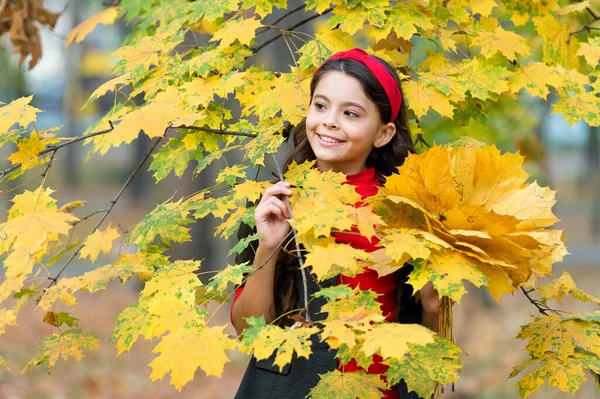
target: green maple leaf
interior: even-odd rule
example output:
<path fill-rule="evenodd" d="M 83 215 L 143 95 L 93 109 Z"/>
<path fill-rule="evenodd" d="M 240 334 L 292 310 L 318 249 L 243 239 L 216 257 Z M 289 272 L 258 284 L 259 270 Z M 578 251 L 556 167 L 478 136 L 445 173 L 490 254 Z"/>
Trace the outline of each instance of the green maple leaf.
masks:
<path fill-rule="evenodd" d="M 385 375 L 389 385 L 397 383 L 403 378 L 406 383 L 409 391 L 415 391 L 421 397 L 426 398 L 430 397 L 433 392 L 434 382 L 439 382 L 442 386 L 448 383 L 458 381 L 459 377 L 457 373 L 462 367 L 462 361 L 459 356 L 461 349 L 454 343 L 436 334 L 433 344 L 421 345 L 409 344 L 409 352 L 401 359 L 390 358 L 383 363 L 390 366 Z"/>

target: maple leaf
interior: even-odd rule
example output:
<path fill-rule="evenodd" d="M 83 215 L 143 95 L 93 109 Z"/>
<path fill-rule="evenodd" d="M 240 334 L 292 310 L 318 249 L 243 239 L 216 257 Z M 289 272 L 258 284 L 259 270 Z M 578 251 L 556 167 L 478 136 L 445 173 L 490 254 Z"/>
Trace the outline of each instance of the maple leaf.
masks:
<path fill-rule="evenodd" d="M 187 217 L 189 212 L 182 204 L 182 199 L 174 203 L 169 203 L 168 200 L 159 205 L 152 211 L 145 216 L 136 226 L 128 238 L 128 244 L 136 244 L 141 248 L 145 248 L 151 245 L 158 234 L 165 245 L 169 245 L 170 241 L 177 242 L 184 242 L 190 240 L 189 230 L 182 226 L 193 221 Z"/>
<path fill-rule="evenodd" d="M 66 324 L 70 327 L 78 327 L 78 319 L 72 316 L 66 312 L 57 312 L 48 311 L 44 316 L 43 321 L 46 323 L 59 328 L 62 324 Z"/>
<path fill-rule="evenodd" d="M 23 171 L 27 170 L 44 163 L 43 161 L 38 159 L 40 153 L 44 150 L 45 146 L 44 141 L 40 139 L 39 134 L 32 134 L 29 139 L 22 139 L 17 144 L 19 150 L 8 156 L 7 159 L 11 161 L 13 165 L 20 164 Z"/>
<path fill-rule="evenodd" d="M 574 125 L 580 122 L 582 119 L 590 125 L 595 126 L 600 124 L 600 117 L 597 112 L 597 111 L 600 106 L 600 99 L 592 92 L 586 93 L 561 98 L 561 101 L 553 105 L 553 109 L 552 114 L 561 114 L 570 125 Z"/>
<path fill-rule="evenodd" d="M 131 74 L 127 73 L 110 80 L 104 83 L 94 90 L 82 108 L 86 107 L 92 103 L 100 97 L 105 95 L 108 91 L 113 91 L 117 92 L 117 85 L 122 87 L 128 85 L 131 81 Z"/>
<path fill-rule="evenodd" d="M 310 390 L 308 398 L 317 399 L 378 399 L 382 398 L 383 394 L 380 390 L 386 389 L 386 386 L 382 379 L 376 374 L 369 374 L 359 371 L 343 373 L 337 370 L 334 370 L 321 375 L 318 384 Z"/>
<path fill-rule="evenodd" d="M 302 190 L 296 190 L 295 194 L 291 196 L 290 200 L 294 217 L 290 222 L 300 235 L 305 235 L 313 230 L 315 239 L 322 235 L 329 236 L 332 228 L 342 230 L 351 228 L 358 216 L 354 204 L 360 200 L 360 196 L 351 185 L 343 184 L 346 179 L 344 174 L 330 171 L 322 172 L 317 169 L 309 169 L 305 172 L 288 176 L 287 172 L 285 179 L 293 185 L 300 186 Z M 314 215 L 319 215 L 319 223 L 315 223 Z M 303 176 L 302 180 L 298 179 Z"/>
<path fill-rule="evenodd" d="M 422 345 L 426 345 L 434 342 L 434 333 L 426 327 L 416 324 L 384 323 L 385 324 L 368 325 L 363 328 L 364 334 L 360 337 L 362 341 L 361 350 L 367 355 L 379 354 L 385 359 L 391 358 L 400 359 L 409 351 L 409 344 Z M 390 338 L 382 341 L 382 335 Z"/>
<path fill-rule="evenodd" d="M 341 288 L 335 287 L 322 289 L 312 295 L 317 298 L 322 297 L 328 298 L 328 303 L 322 306 L 322 311 L 328 313 L 328 319 L 333 320 L 338 320 L 347 322 L 378 321 L 385 320 L 380 309 L 381 304 L 375 300 L 379 296 L 375 292 L 368 290 L 355 290 L 349 289 L 346 285 L 346 288 Z"/>
<path fill-rule="evenodd" d="M 560 304 L 566 295 L 570 295 L 584 302 L 591 301 L 599 305 L 600 305 L 600 299 L 586 293 L 580 289 L 577 288 L 574 281 L 568 272 L 564 271 L 561 276 L 552 282 L 538 287 L 537 290 L 543 297 L 543 301 L 547 301 L 554 298 Z"/>
<path fill-rule="evenodd" d="M 238 348 L 248 354 L 252 351 L 257 360 L 267 359 L 274 354 L 274 365 L 278 366 L 281 371 L 283 367 L 291 362 L 293 356 L 308 358 L 312 353 L 312 345 L 311 336 L 315 334 L 320 330 L 316 327 L 283 328 L 273 325 L 266 325 L 264 317 L 249 317 L 245 319 L 249 326 L 245 330 Z"/>
<path fill-rule="evenodd" d="M 149 364 L 152 369 L 152 373 L 150 377 L 152 381 L 163 378 L 166 373 L 171 372 L 171 383 L 179 392 L 185 384 L 193 379 L 196 369 L 201 368 L 208 375 L 221 376 L 224 366 L 229 360 L 225 354 L 225 350 L 232 349 L 236 346 L 235 340 L 222 332 L 225 326 L 209 327 L 205 325 L 196 324 L 183 328 L 179 328 L 163 337 L 151 352 L 161 354 Z"/>
<path fill-rule="evenodd" d="M 592 37 L 594 38 L 589 38 L 587 43 L 580 43 L 579 48 L 576 54 L 578 56 L 584 56 L 587 62 L 592 68 L 596 68 L 598 65 L 600 57 L 600 37 Z"/>
<path fill-rule="evenodd" d="M 32 365 L 38 365 L 48 362 L 47 368 L 49 373 L 54 367 L 60 356 L 66 361 L 69 357 L 74 357 L 76 362 L 80 362 L 83 357 L 83 352 L 99 349 L 99 339 L 95 334 L 85 332 L 80 329 L 71 329 L 60 333 L 52 334 L 42 337 L 42 343 L 37 349 L 37 353 L 27 364 L 20 373 L 25 373 Z"/>
<path fill-rule="evenodd" d="M 531 55 L 531 50 L 524 37 L 513 32 L 505 30 L 499 26 L 497 19 L 493 18 L 482 19 L 482 24 L 485 30 L 479 32 L 472 45 L 480 47 L 480 54 L 487 58 L 492 58 L 498 51 L 510 60 L 517 60 L 517 53 L 523 57 L 527 57 Z"/>
<path fill-rule="evenodd" d="M 462 72 L 456 78 L 456 83 L 462 86 L 465 91 L 470 91 L 473 97 L 485 100 L 490 97 L 490 92 L 498 94 L 508 90 L 507 82 L 510 72 L 505 68 L 487 63 L 477 57 L 461 63 Z"/>
<path fill-rule="evenodd" d="M 585 371 L 587 370 L 596 374 L 600 373 L 600 361 L 597 356 L 581 350 L 577 350 L 566 362 L 555 352 L 546 352 L 541 357 L 531 359 L 515 367 L 509 378 L 514 377 L 530 366 L 537 364 L 537 367 L 524 376 L 518 383 L 520 397 L 524 398 L 528 396 L 539 389 L 546 379 L 549 387 L 556 387 L 565 392 L 575 393 L 583 382 L 587 380 L 585 376 Z"/>
<path fill-rule="evenodd" d="M 40 186 L 34 191 L 24 190 L 23 193 L 15 195 L 11 200 L 13 202 L 13 206 L 9 209 L 8 216 L 9 219 L 34 213 L 34 212 L 43 210 L 48 211 L 56 211 L 57 209 L 56 200 L 50 195 L 56 191 L 46 187 Z"/>
<path fill-rule="evenodd" d="M 233 283 L 235 285 L 240 285 L 244 279 L 244 275 L 252 271 L 252 265 L 248 265 L 246 261 L 245 263 L 238 265 L 232 266 L 227 264 L 227 267 L 211 278 L 211 280 L 208 286 L 209 289 L 218 291 L 222 291 L 226 289 L 229 283 Z"/>
<path fill-rule="evenodd" d="M 104 231 L 97 230 L 87 238 L 80 252 L 80 258 L 89 258 L 94 263 L 98 256 L 102 252 L 108 254 L 112 248 L 113 241 L 120 236 L 116 228 L 111 228 L 110 224 Z"/>
<path fill-rule="evenodd" d="M 458 381 L 459 377 L 458 373 L 462 368 L 462 360 L 459 355 L 462 351 L 455 343 L 438 335 L 433 335 L 434 342 L 424 345 L 408 343 L 408 352 L 401 358 L 391 358 L 382 362 L 390 367 L 385 373 L 388 384 L 393 385 L 404 379 L 409 391 L 415 391 L 420 397 L 427 398 L 433 394 L 434 382 L 439 382 L 442 386 L 448 383 Z"/>
<path fill-rule="evenodd" d="M 4 308 L 0 309 L 0 335 L 4 334 L 5 332 L 6 326 L 16 326 L 17 312 L 13 309 L 9 309 Z"/>
<path fill-rule="evenodd" d="M 33 97 L 34 96 L 22 97 L 6 105 L 0 106 L 0 133 L 5 134 L 11 126 L 17 124 L 25 128 L 35 121 L 37 113 L 42 111 L 41 110 L 30 105 L 29 105 Z"/>
<path fill-rule="evenodd" d="M 39 306 L 47 311 L 52 307 L 53 303 L 59 300 L 65 304 L 72 306 L 76 303 L 76 299 L 73 294 L 78 291 L 87 291 L 92 293 L 106 288 L 109 282 L 117 278 L 124 282 L 130 278 L 135 274 L 142 280 L 148 280 L 153 274 L 155 266 L 165 266 L 169 264 L 168 260 L 162 254 L 147 252 L 139 252 L 135 254 L 120 254 L 118 259 L 112 264 L 103 266 L 85 273 L 80 276 L 65 278 L 60 279 L 55 285 L 46 289 L 41 297 L 39 301 Z"/>
<path fill-rule="evenodd" d="M 160 318 L 154 317 L 148 312 L 146 304 L 142 299 L 122 311 L 115 319 L 115 328 L 110 338 L 110 342 L 114 342 L 117 349 L 117 357 L 125 351 L 129 351 L 140 335 L 148 339 L 154 338 L 157 334 L 155 334 L 161 322 Z"/>
<path fill-rule="evenodd" d="M 210 42 L 220 40 L 219 48 L 223 48 L 227 47 L 237 39 L 243 45 L 249 46 L 253 38 L 254 38 L 256 29 L 262 26 L 260 19 L 249 19 L 237 18 L 239 19 L 227 21 L 221 29 L 217 31 L 209 41 Z"/>
<path fill-rule="evenodd" d="M 81 23 L 69 33 L 65 41 L 65 47 L 67 47 L 73 43 L 79 43 L 99 24 L 103 24 L 110 25 L 114 23 L 120 11 L 119 7 L 110 7 L 105 10 L 94 15 Z"/>
<path fill-rule="evenodd" d="M 562 87 L 564 83 L 559 73 L 555 67 L 549 66 L 542 62 L 533 62 L 524 65 L 520 64 L 517 70 L 512 73 L 509 79 L 508 85 L 510 89 L 517 93 L 522 87 L 533 96 L 538 96 L 544 100 L 550 92 L 547 86 Z"/>
<path fill-rule="evenodd" d="M 569 357 L 573 355 L 577 347 L 600 356 L 600 321 L 596 320 L 587 321 L 583 320 L 576 316 L 561 317 L 556 315 L 535 317 L 534 321 L 522 327 L 516 338 L 528 339 L 529 337 L 530 341 L 526 348 L 529 354 L 535 358 L 540 358 L 548 351 L 553 350 L 563 362 L 567 362 Z"/>
<path fill-rule="evenodd" d="M 287 5 L 287 0 L 263 0 L 258 2 L 249 0 L 243 0 L 243 7 L 247 8 L 254 7 L 257 14 L 262 18 L 264 18 L 271 13 L 273 7 L 282 8 L 286 9 Z"/>
<path fill-rule="evenodd" d="M 342 274 L 348 276 L 355 276 L 363 271 L 363 264 L 356 261 L 361 260 L 367 260 L 371 259 L 370 254 L 360 249 L 352 248 L 350 245 L 331 243 L 328 245 L 323 245 L 307 246 L 308 253 L 303 267 L 311 267 L 311 272 L 315 274 L 319 281 Z"/>
<path fill-rule="evenodd" d="M 434 88 L 422 86 L 419 82 L 410 81 L 403 84 L 403 89 L 407 97 L 410 98 L 410 107 L 415 113 L 419 117 L 426 115 L 430 108 L 444 116 L 453 117 L 454 107 L 450 102 L 448 97 Z"/>

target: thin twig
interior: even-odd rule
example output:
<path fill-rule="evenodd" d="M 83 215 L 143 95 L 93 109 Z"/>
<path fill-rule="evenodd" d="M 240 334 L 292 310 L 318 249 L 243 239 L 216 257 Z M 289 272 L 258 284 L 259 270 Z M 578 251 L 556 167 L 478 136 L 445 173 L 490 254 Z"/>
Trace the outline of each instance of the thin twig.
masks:
<path fill-rule="evenodd" d="M 305 318 L 309 323 L 311 320 L 308 305 L 308 286 L 306 274 L 302 257 L 297 257 L 299 264 L 302 277 L 302 281 L 304 290 L 304 294 Z M 271 154 L 274 161 L 275 165 L 280 181 L 284 181 L 284 177 L 275 154 Z M 296 249 L 298 254 L 300 254 L 300 250 L 299 243 L 297 236 L 297 231 L 292 227 L 291 229 L 293 233 Z M 285 200 L 290 217 L 291 220 L 293 217 L 291 206 L 289 199 L 285 196 Z"/>
<path fill-rule="evenodd" d="M 600 28 L 591 27 L 590 25 L 600 20 L 600 16 L 595 14 L 589 7 L 586 7 L 586 10 L 592 15 L 593 19 L 585 24 L 582 29 L 572 32 L 570 32 L 569 37 L 567 40 L 567 44 L 569 44 L 572 36 L 579 33 L 587 31 L 588 33 L 592 30 L 600 30 Z"/>
<path fill-rule="evenodd" d="M 102 217 L 98 222 L 90 234 L 92 234 L 97 230 L 116 204 L 119 199 L 125 190 L 129 185 L 135 176 L 160 142 L 165 136 L 167 132 L 170 127 L 168 127 L 163 135 L 156 140 L 154 144 L 145 156 L 130 175 L 127 180 L 123 185 L 118 193 L 113 200 L 110 201 L 111 204 Z M 49 288 L 56 284 L 61 275 L 81 250 L 85 244 L 81 244 L 71 257 L 62 268 L 59 272 L 56 277 L 48 277 L 51 281 L 47 288 Z"/>
<path fill-rule="evenodd" d="M 204 127 L 180 125 L 182 126 L 174 126 L 174 128 L 183 128 L 193 130 L 203 131 L 213 133 L 227 135 L 232 135 L 250 137 L 254 138 L 257 137 L 257 134 L 249 133 L 245 132 L 229 131 L 225 131 L 221 129 L 215 129 Z"/>
<path fill-rule="evenodd" d="M 299 11 L 305 8 L 305 7 L 304 3 L 296 8 L 292 10 L 291 10 L 278 19 L 271 23 L 271 25 L 276 25 L 284 19 L 298 11 Z M 255 36 L 257 36 L 269 30 L 271 28 L 267 27 L 263 27 L 258 30 Z"/>
<path fill-rule="evenodd" d="M 539 305 L 539 302 L 533 299 L 529 294 L 532 291 L 527 291 L 522 287 L 520 287 L 521 290 L 531 303 L 537 308 L 540 313 L 546 316 L 548 316 L 547 310 L 543 308 Z"/>
<path fill-rule="evenodd" d="M 291 31 L 300 26 L 312 20 L 329 13 L 333 10 L 333 7 L 330 7 L 320 14 L 316 14 L 303 20 L 296 24 L 285 30 Z M 283 33 L 282 33 L 266 41 L 257 47 L 255 48 L 251 48 L 253 54 L 255 54 L 263 48 L 269 44 L 273 42 L 283 36 Z"/>

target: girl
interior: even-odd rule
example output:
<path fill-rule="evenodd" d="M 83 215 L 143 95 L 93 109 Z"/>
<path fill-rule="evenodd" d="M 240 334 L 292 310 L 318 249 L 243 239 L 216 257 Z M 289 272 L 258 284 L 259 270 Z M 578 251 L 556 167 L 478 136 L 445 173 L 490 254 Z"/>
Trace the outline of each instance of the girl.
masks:
<path fill-rule="evenodd" d="M 409 130 L 405 107 L 400 87 L 400 80 L 393 67 L 379 58 L 356 48 L 351 50 L 334 54 L 319 67 L 313 76 L 310 87 L 311 102 L 307 117 L 294 129 L 294 148 L 284 166 L 284 173 L 293 159 L 298 163 L 315 160 L 319 170 L 341 172 L 346 175 L 346 184 L 352 184 L 363 199 L 377 193 L 377 187 L 384 184 L 387 176 L 398 172 L 397 168 L 414 149 Z M 286 326 L 291 324 L 289 318 L 281 316 L 301 307 L 304 291 L 292 239 L 284 251 L 279 245 L 289 232 L 291 226 L 285 219 L 290 217 L 284 197 L 293 195 L 288 182 L 277 182 L 265 190 L 255 210 L 256 231 L 260 234 L 257 247 L 250 247 L 235 259 L 238 264 L 253 258 L 253 267 L 257 268 L 266 261 L 271 253 L 276 253 L 236 291 L 231 310 L 231 321 L 239 335 L 247 326 L 244 318 L 251 316 L 264 316 L 266 322 Z M 351 371 L 360 369 L 353 360 L 346 364 L 337 364 L 334 351 L 314 337 L 312 344 L 312 354 L 309 359 L 293 357 L 291 364 L 281 371 L 273 363 L 273 358 L 259 361 L 252 357 L 237 393 L 236 399 L 304 398 L 319 381 L 318 375 L 337 368 L 342 371 Z M 417 302 L 412 294 L 412 288 L 405 283 L 411 268 L 407 265 L 394 274 L 379 278 L 371 268 L 352 278 L 340 276 L 321 283 L 322 288 L 341 283 L 362 289 L 371 289 L 379 294 L 378 300 L 386 320 L 408 323 L 420 323 L 432 329 L 437 330 L 440 301 L 430 282 L 420 292 L 421 301 Z M 333 232 L 336 242 L 345 243 L 370 252 L 378 249 L 376 236 L 372 241 L 363 236 L 341 232 Z M 405 385 L 402 381 L 398 386 L 385 392 L 384 398 L 417 399 L 415 392 L 408 393 Z M 323 320 L 326 315 L 319 313 L 325 299 L 314 299 L 309 305 L 309 312 L 313 321 Z M 376 354 L 367 372 L 371 374 L 383 374 L 387 368 Z M 308 277 L 308 297 L 318 289 L 316 283 Z M 238 235 L 240 239 L 253 232 L 243 224 Z M 355 227 L 349 233 L 359 231 Z"/>

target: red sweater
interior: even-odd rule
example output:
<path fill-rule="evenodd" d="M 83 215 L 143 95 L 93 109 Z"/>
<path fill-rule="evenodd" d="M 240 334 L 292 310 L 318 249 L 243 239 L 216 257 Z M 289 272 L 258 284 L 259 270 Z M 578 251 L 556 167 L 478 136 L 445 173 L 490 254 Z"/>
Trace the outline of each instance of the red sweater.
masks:
<path fill-rule="evenodd" d="M 337 279 L 337 284 L 346 284 L 352 288 L 369 289 L 380 294 L 377 300 L 381 305 L 382 312 L 388 322 L 394 322 L 398 308 L 397 297 L 396 299 L 397 281 L 396 277 L 393 273 L 380 278 L 374 270 L 366 268 L 364 272 L 354 277 L 340 275 Z M 357 193 L 364 199 L 376 194 L 378 190 L 379 182 L 375 174 L 375 169 L 372 167 L 355 174 L 347 175 L 345 184 L 354 185 Z M 337 243 L 344 243 L 358 249 L 362 249 L 368 252 L 372 252 L 382 247 L 377 247 L 378 239 L 374 236 L 371 241 L 365 237 L 360 235 L 335 232 L 331 234 L 335 237 Z M 382 374 L 387 370 L 388 366 L 381 364 L 382 358 L 376 353 L 373 357 L 373 362 L 366 372 L 370 374 Z M 361 370 L 353 360 L 343 366 L 338 362 L 338 371 L 352 371 Z M 385 392 L 384 399 L 398 399 L 397 389 L 391 389 Z M 244 288 L 240 287 L 236 289 L 232 303 L 232 308 Z M 360 232 L 354 225 L 348 232 Z M 361 205 L 361 200 L 355 204 L 356 208 Z"/>

